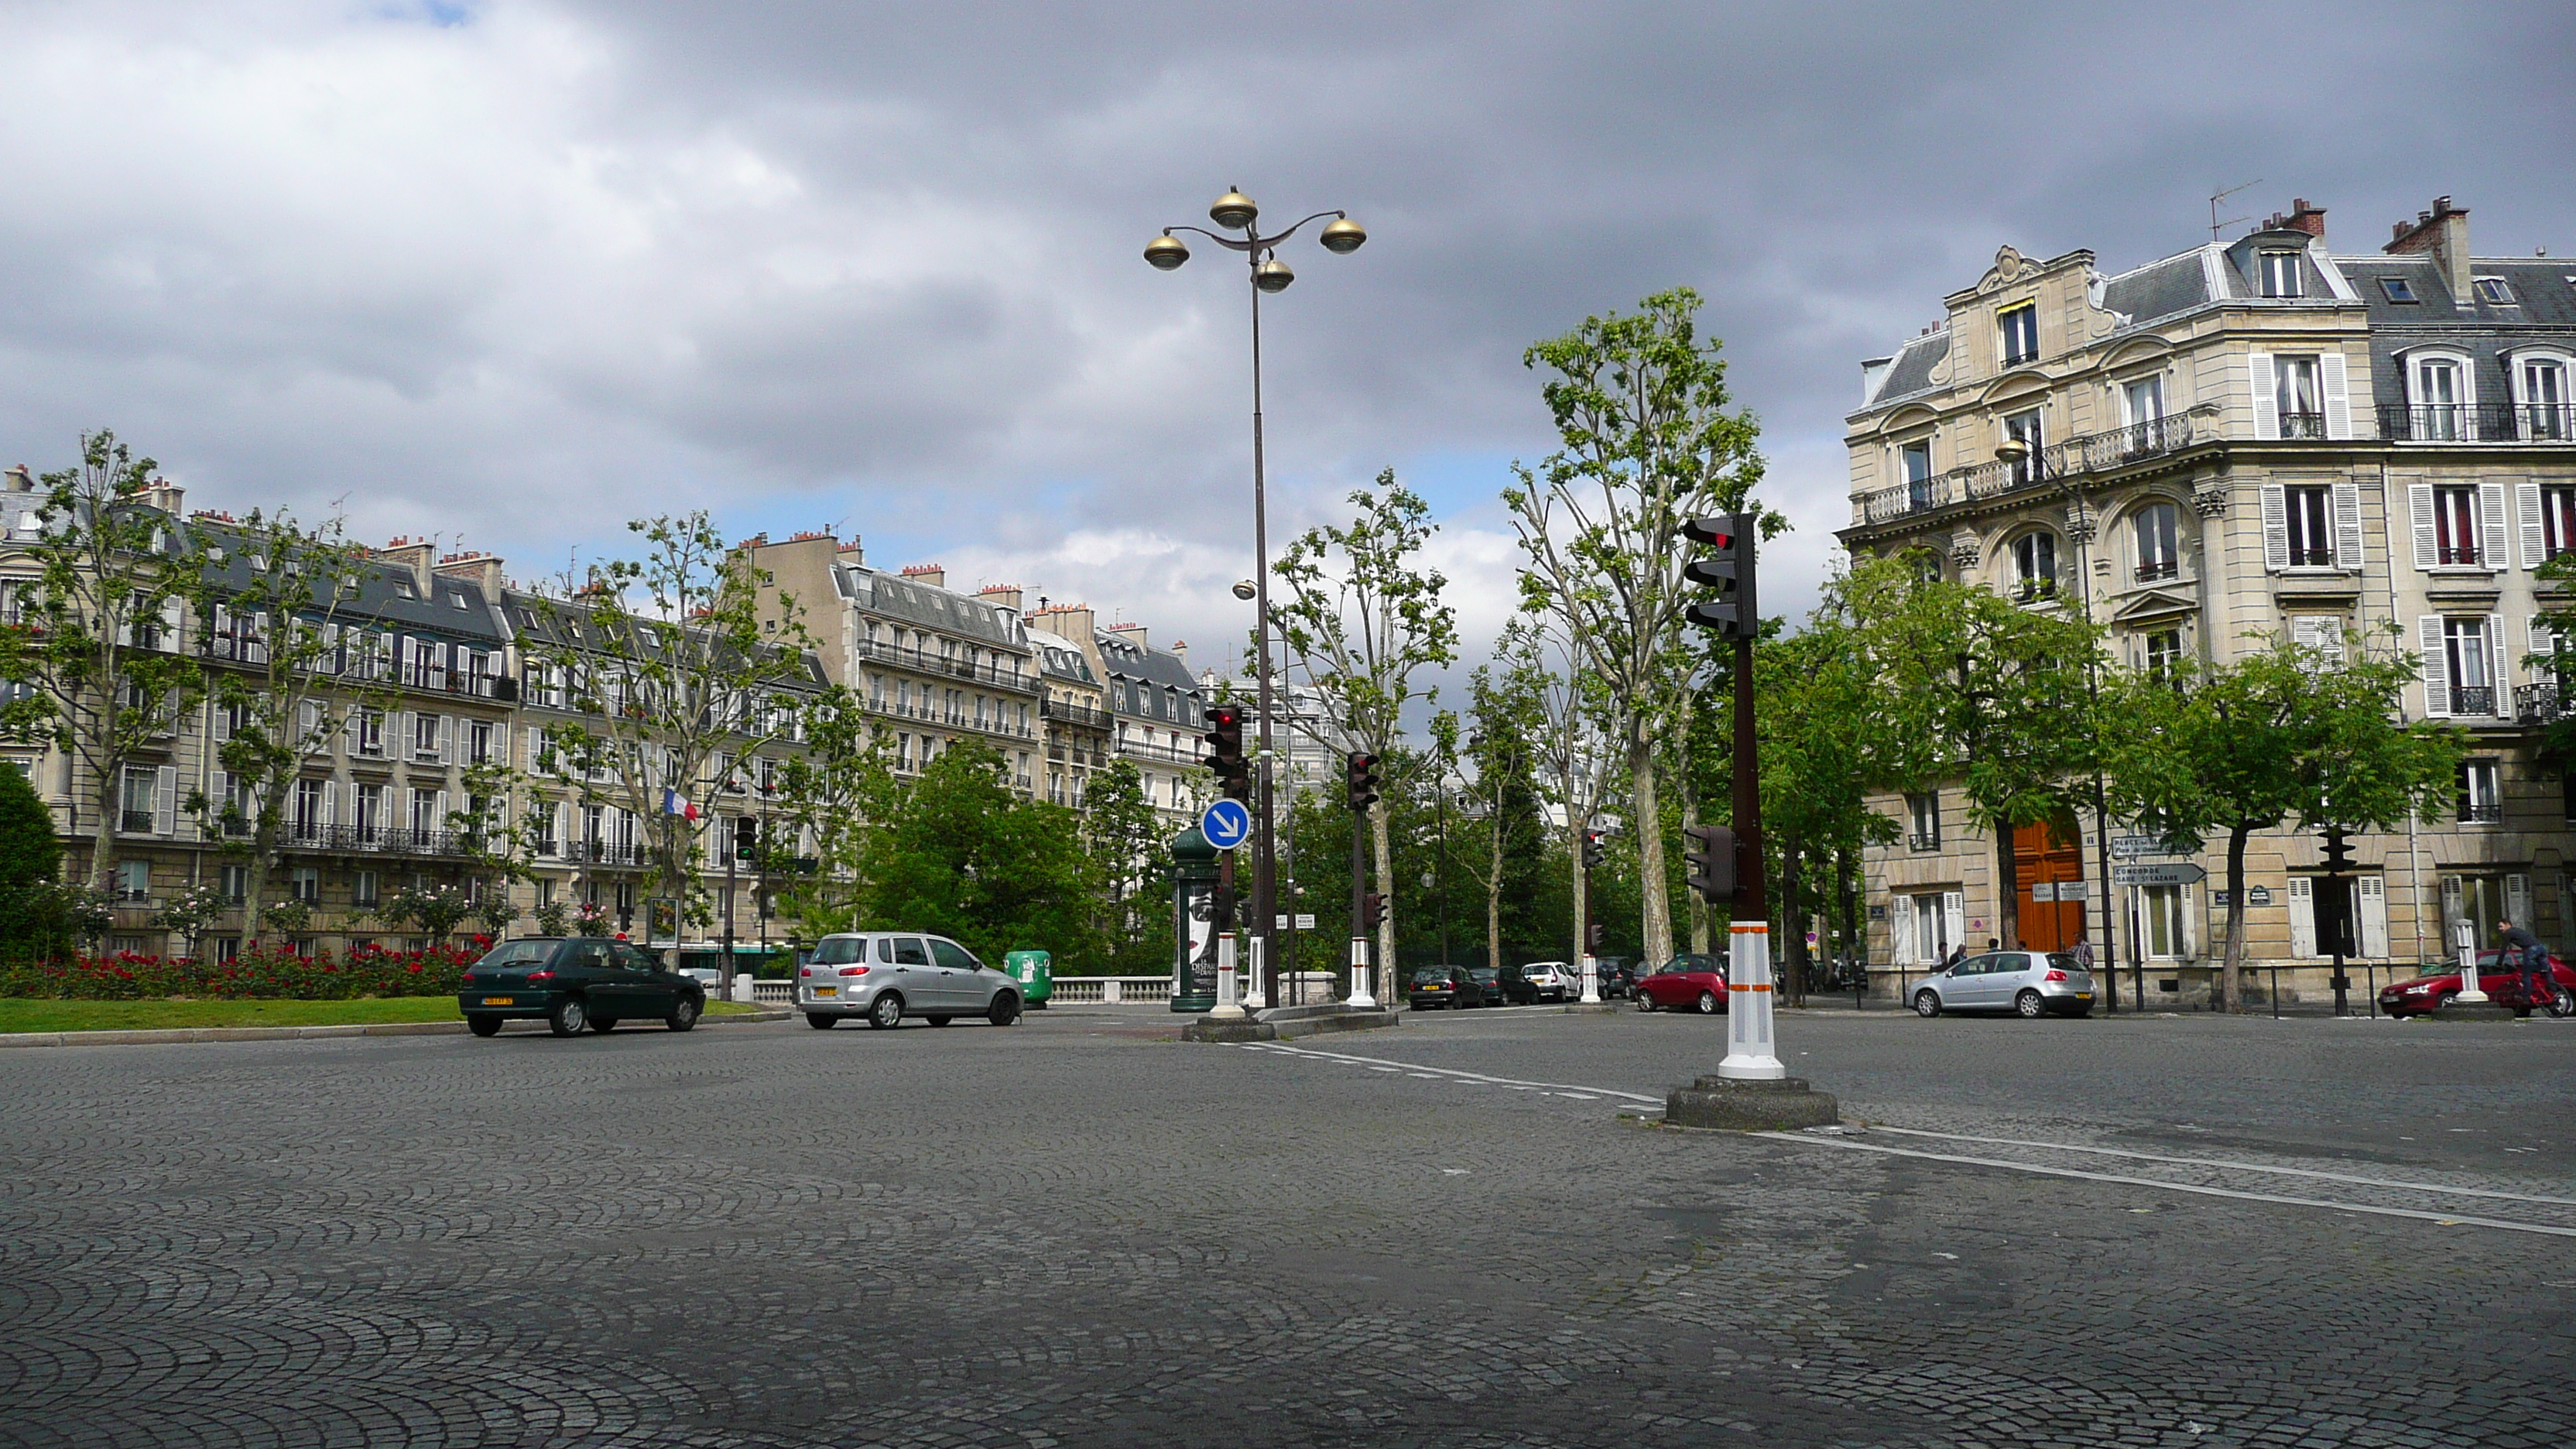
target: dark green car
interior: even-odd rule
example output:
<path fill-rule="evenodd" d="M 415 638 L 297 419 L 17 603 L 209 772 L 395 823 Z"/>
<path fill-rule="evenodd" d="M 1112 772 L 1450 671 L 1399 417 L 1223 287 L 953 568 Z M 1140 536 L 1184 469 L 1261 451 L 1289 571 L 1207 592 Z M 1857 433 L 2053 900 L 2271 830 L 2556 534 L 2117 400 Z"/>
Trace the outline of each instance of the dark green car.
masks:
<path fill-rule="evenodd" d="M 628 942 L 577 937 L 515 939 L 497 946 L 469 968 L 462 979 L 458 1003 L 472 1033 L 483 1038 L 497 1034 L 506 1019 L 544 1019 L 556 1037 L 576 1036 L 585 1029 L 605 1033 L 624 1021 L 658 1020 L 675 1032 L 694 1028 L 705 1008 L 704 987 L 694 979 L 668 970 L 653 956 Z"/>

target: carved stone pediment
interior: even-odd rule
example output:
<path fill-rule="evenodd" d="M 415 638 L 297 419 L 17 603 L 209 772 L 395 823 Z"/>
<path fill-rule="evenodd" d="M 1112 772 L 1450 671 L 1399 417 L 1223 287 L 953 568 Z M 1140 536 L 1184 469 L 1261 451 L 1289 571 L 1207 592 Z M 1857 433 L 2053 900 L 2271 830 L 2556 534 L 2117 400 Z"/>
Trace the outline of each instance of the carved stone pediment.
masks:
<path fill-rule="evenodd" d="M 1992 292 L 2017 280 L 2029 266 L 2028 261 L 2012 245 L 2006 244 L 1998 248 L 1993 265 L 1980 281 L 1978 290 L 1982 293 Z"/>
<path fill-rule="evenodd" d="M 2201 606 L 2195 594 L 2180 589 L 2150 588 L 2120 601 L 2112 611 L 2111 621 L 2116 627 L 2171 619 L 2177 616 L 2196 614 Z"/>

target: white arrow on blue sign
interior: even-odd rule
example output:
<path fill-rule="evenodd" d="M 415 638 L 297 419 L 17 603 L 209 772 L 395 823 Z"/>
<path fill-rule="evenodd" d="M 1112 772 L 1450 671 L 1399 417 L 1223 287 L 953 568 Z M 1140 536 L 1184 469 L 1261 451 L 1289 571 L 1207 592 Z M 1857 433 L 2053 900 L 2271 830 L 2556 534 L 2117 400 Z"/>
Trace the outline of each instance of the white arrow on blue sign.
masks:
<path fill-rule="evenodd" d="M 1237 848 L 1248 838 L 1252 824 L 1249 811 L 1243 802 L 1230 798 L 1222 798 L 1209 805 L 1203 813 L 1200 823 L 1202 834 L 1213 847 L 1222 850 Z"/>

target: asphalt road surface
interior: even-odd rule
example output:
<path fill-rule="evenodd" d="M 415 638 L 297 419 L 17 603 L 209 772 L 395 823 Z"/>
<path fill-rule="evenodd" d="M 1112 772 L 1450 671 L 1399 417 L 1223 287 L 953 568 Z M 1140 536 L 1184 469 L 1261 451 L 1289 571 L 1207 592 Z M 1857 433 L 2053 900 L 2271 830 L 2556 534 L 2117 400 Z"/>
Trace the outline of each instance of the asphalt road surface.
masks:
<path fill-rule="evenodd" d="M 2133 1018 L 2035 1022 L 1784 1013 L 1783 1060 L 1843 1099 L 1854 1133 L 1747 1138 L 1655 1126 L 1660 1095 L 1723 1056 L 1723 1019 L 1488 1010 L 1278 1048 L 1182 1045 L 1158 1013 L 1096 1009 L 1035 1014 L 1019 1027 L 813 1032 L 800 1023 L 584 1038 L 391 1038 L 0 1052 L 0 1443 L 32 1445 L 1112 1445 L 2563 1446 L 2576 1442 L 2576 1023 L 2413 1023 Z"/>

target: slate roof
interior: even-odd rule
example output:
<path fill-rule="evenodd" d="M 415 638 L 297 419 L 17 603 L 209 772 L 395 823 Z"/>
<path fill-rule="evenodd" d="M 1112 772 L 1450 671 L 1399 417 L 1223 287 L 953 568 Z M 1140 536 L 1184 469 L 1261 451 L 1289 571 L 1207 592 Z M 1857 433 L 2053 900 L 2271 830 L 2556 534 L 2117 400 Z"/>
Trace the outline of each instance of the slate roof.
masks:
<path fill-rule="evenodd" d="M 2130 326 L 2145 325 L 2215 300 L 2210 293 L 2201 247 L 2153 262 L 2104 280 L 2101 306 L 2105 309 L 2128 317 Z"/>
<path fill-rule="evenodd" d="M 1068 643 L 1057 643 L 1042 639 L 1033 634 L 1029 640 L 1038 653 L 1040 673 L 1046 677 L 1066 679 L 1086 684 L 1097 684 L 1087 659 L 1078 648 Z"/>
<path fill-rule="evenodd" d="M 1948 355 L 1950 337 L 1946 327 L 1908 341 L 1896 354 L 1870 403 L 1874 407 L 1930 387 L 1932 369 Z"/>
<path fill-rule="evenodd" d="M 1205 705 L 1198 695 L 1197 682 L 1179 657 L 1138 644 L 1119 632 L 1097 630 L 1097 644 L 1110 677 L 1106 691 L 1112 713 L 1172 726 L 1195 727 L 1201 723 Z"/>
<path fill-rule="evenodd" d="M 836 583 L 858 607 L 876 615 L 959 638 L 1024 653 L 1029 646 L 1017 611 L 858 564 L 844 564 L 835 569 Z"/>

